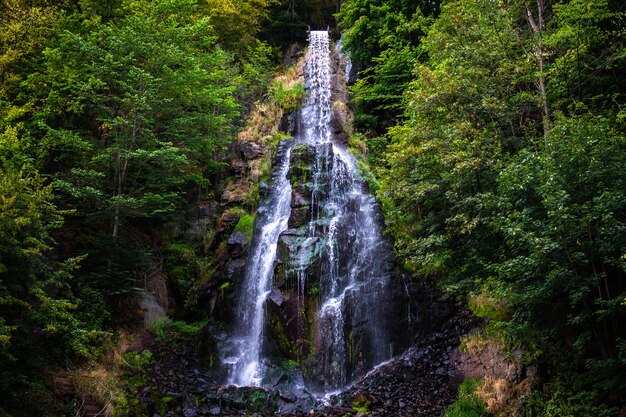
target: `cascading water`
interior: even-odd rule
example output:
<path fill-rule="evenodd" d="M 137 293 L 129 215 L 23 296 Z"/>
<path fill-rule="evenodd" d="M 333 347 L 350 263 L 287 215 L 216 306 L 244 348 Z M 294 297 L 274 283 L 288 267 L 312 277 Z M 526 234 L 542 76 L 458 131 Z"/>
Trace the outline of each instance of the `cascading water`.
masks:
<path fill-rule="evenodd" d="M 262 351 L 297 362 L 312 389 L 327 391 L 343 387 L 391 355 L 392 343 L 389 328 L 394 315 L 391 311 L 389 286 L 393 268 L 390 249 L 380 232 L 381 217 L 375 199 L 367 194 L 367 186 L 357 171 L 355 158 L 341 144 L 333 142 L 331 129 L 332 101 L 329 39 L 327 31 L 311 31 L 305 63 L 305 87 L 308 92 L 301 114 L 301 132 L 295 140 L 281 143 L 268 197 L 262 203 L 257 215 L 249 263 L 240 295 L 237 326 L 231 338 L 232 354 L 224 361 L 230 364 L 228 382 L 237 385 L 260 385 L 264 375 Z"/>
<path fill-rule="evenodd" d="M 287 144 L 283 144 L 279 166 L 273 177 L 273 186 L 270 196 L 263 203 L 257 212 L 258 222 L 250 261 L 247 269 L 238 309 L 238 324 L 237 329 L 232 340 L 235 356 L 224 361 L 232 364 L 229 372 L 228 383 L 238 385 L 259 385 L 261 380 L 262 372 L 260 361 L 262 335 L 264 324 L 264 304 L 270 289 L 270 280 L 273 270 L 273 265 L 276 255 L 277 242 L 279 234 L 286 229 L 290 213 L 291 188 L 286 178 L 286 174 L 289 168 L 290 150 Z"/>

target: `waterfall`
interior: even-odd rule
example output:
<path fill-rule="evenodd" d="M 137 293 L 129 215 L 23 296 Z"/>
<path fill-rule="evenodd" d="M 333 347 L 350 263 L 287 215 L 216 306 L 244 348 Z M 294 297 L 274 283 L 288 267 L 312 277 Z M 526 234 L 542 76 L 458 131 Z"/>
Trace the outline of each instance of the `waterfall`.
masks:
<path fill-rule="evenodd" d="M 379 232 L 382 220 L 376 200 L 367 193 L 367 185 L 359 174 L 354 156 L 341 144 L 333 142 L 331 127 L 332 104 L 330 51 L 328 31 L 311 31 L 305 62 L 305 86 L 307 94 L 301 113 L 302 125 L 298 137 L 280 144 L 268 197 L 262 203 L 257 215 L 249 262 L 240 294 L 236 327 L 231 338 L 231 353 L 224 361 L 230 366 L 228 382 L 237 385 L 261 385 L 264 374 L 263 356 L 264 344 L 269 342 L 266 314 L 275 314 L 274 322 L 281 322 L 281 336 L 293 345 L 293 349 L 276 348 L 307 370 L 306 374 L 323 391 L 340 389 L 382 361 L 389 359 L 392 346 L 389 327 L 393 318 L 388 307 L 390 297 L 388 289 L 393 268 L 390 247 Z M 272 307 L 277 313 L 268 312 L 268 306 L 277 291 L 285 299 Z"/>
<path fill-rule="evenodd" d="M 235 352 L 234 356 L 224 360 L 232 365 L 229 371 L 228 383 L 238 385 L 260 385 L 262 374 L 260 359 L 262 345 L 261 341 L 264 325 L 264 305 L 270 290 L 270 280 L 273 270 L 278 237 L 287 227 L 290 211 L 291 187 L 286 175 L 289 168 L 290 150 L 287 143 L 283 143 L 278 158 L 280 162 L 272 180 L 272 186 L 270 196 L 263 203 L 257 212 L 257 225 L 253 242 L 250 260 L 246 272 L 238 308 L 237 326 L 233 339 L 231 349 Z"/>

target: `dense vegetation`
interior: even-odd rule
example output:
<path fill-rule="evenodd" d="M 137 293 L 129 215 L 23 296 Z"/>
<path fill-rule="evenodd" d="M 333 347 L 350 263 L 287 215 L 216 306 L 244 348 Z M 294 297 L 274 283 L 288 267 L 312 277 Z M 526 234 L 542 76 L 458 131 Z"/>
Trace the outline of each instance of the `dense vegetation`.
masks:
<path fill-rule="evenodd" d="M 357 141 L 367 145 L 372 184 L 384 208 L 388 230 L 403 266 L 439 286 L 452 299 L 463 300 L 490 322 L 485 332 L 503 342 L 510 352 L 523 352 L 524 365 L 538 365 L 539 375 L 531 391 L 517 403 L 516 414 L 528 416 L 613 416 L 626 400 L 626 84 L 626 4 L 621 0 L 402 0 L 345 0 L 336 16 L 343 46 L 360 70 L 352 89 Z M 294 41 L 304 42 L 306 27 L 332 27 L 339 3 L 325 0 L 157 0 L 4 0 L 0 5 L 0 415 L 73 415 L 73 409 L 53 397 L 46 372 L 74 367 L 101 354 L 115 341 L 116 329 L 129 323 L 145 278 L 156 270 L 167 269 L 170 291 L 182 307 L 197 278 L 208 274 L 211 265 L 199 255 L 198 243 L 181 232 L 188 208 L 219 196 L 228 147 L 251 104 L 265 93 L 277 56 Z M 449 415 L 484 415 L 484 407 L 471 391 L 479 382 L 467 381 L 462 387 L 462 398 Z M 237 229 L 249 233 L 254 217 L 243 214 Z"/>
<path fill-rule="evenodd" d="M 539 364 L 541 382 L 518 406 L 516 413 L 529 416 L 615 415 L 626 394 L 626 332 L 623 325 L 626 315 L 626 124 L 626 30 L 624 25 L 626 3 L 607 0 L 541 0 L 537 1 L 455 0 L 440 2 L 363 0 L 346 0 L 338 16 L 340 26 L 346 33 L 344 45 L 362 67 L 361 77 L 353 87 L 356 120 L 370 151 L 369 159 L 380 181 L 378 194 L 384 205 L 388 229 L 395 239 L 397 252 L 407 268 L 436 282 L 451 297 L 468 300 L 476 312 L 491 319 L 488 331 L 505 341 L 511 351 L 522 347 L 525 363 Z"/>
<path fill-rule="evenodd" d="M 256 39 L 267 2 L 245 2 L 246 14 L 220 7 L 221 14 L 212 13 L 210 5 L 193 0 L 133 1 L 33 1 L 7 0 L 0 5 L 0 145 L 0 412 L 22 415 L 61 415 L 64 411 L 55 409 L 43 370 L 73 366 L 100 353 L 114 336 L 113 328 L 128 320 L 134 304 L 129 301 L 143 289 L 143 278 L 165 262 L 164 237 L 172 225 L 183 220 L 187 203 L 211 198 L 227 144 L 231 141 L 241 115 L 254 98 L 263 93 L 272 58 L 272 48 Z M 182 292 L 191 284 L 175 281 L 172 286 Z"/>

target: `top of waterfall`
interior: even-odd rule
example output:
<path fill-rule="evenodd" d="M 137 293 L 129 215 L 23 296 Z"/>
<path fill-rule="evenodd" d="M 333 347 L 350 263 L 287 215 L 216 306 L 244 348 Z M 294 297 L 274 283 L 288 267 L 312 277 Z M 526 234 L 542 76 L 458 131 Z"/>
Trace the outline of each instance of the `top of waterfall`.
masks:
<path fill-rule="evenodd" d="M 328 39 L 329 35 L 329 32 L 325 30 L 311 30 L 307 33 L 309 33 L 309 41 L 316 38 L 319 39 Z"/>

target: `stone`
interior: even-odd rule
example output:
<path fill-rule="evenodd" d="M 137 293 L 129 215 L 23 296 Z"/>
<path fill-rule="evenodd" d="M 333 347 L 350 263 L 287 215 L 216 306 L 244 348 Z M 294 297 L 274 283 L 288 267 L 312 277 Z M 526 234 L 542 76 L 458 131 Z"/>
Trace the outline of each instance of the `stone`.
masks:
<path fill-rule="evenodd" d="M 346 109 L 339 107 L 334 109 L 333 109 L 331 117 L 331 127 L 333 132 L 336 133 L 342 132 L 347 119 Z"/>
<path fill-rule="evenodd" d="M 240 258 L 231 259 L 226 265 L 225 269 L 226 277 L 232 280 L 236 278 L 242 277 L 245 271 L 246 259 L 240 257 Z"/>
<path fill-rule="evenodd" d="M 255 142 L 246 141 L 246 142 L 239 142 L 239 148 L 243 158 L 246 160 L 252 160 L 257 158 L 264 154 L 264 150 L 262 146 Z"/>
<path fill-rule="evenodd" d="M 224 205 L 234 203 L 238 203 L 244 201 L 249 192 L 249 186 L 244 183 L 232 182 L 225 188 L 221 196 L 222 204 Z"/>
<path fill-rule="evenodd" d="M 283 304 L 284 300 L 284 298 L 282 294 L 279 290 L 275 289 L 273 289 L 270 293 L 268 297 L 268 299 L 278 306 L 279 307 Z"/>
<path fill-rule="evenodd" d="M 238 215 L 232 213 L 228 210 L 226 210 L 222 215 L 220 218 L 220 222 L 219 220 L 221 226 L 237 222 L 240 218 Z"/>
<path fill-rule="evenodd" d="M 268 197 L 271 191 L 271 188 L 267 182 L 264 181 L 259 183 L 259 193 L 261 198 L 263 199 Z"/>
<path fill-rule="evenodd" d="M 279 401 L 278 409 L 278 413 L 282 415 L 291 415 L 296 414 L 297 410 L 297 408 L 295 404 L 286 402 L 284 401 Z"/>
<path fill-rule="evenodd" d="M 184 417 L 196 417 L 198 414 L 195 408 L 189 407 L 183 407 L 183 413 Z"/>
<path fill-rule="evenodd" d="M 280 397 L 283 401 L 287 402 L 292 403 L 296 402 L 298 399 L 297 395 L 291 391 L 287 390 L 283 390 L 281 391 L 280 392 Z"/>
<path fill-rule="evenodd" d="M 310 206 L 304 205 L 305 206 L 293 207 L 288 221 L 288 226 L 291 228 L 298 228 L 309 223 L 311 213 Z"/>
<path fill-rule="evenodd" d="M 341 132 L 335 133 L 333 135 L 334 140 L 345 145 L 347 145 L 349 141 L 349 137 L 348 134 L 342 131 Z"/>
<path fill-rule="evenodd" d="M 230 254 L 232 258 L 240 257 L 244 255 L 248 245 L 248 237 L 242 232 L 237 231 L 237 232 L 232 233 L 227 242 L 227 246 Z"/>
<path fill-rule="evenodd" d="M 291 150 L 290 169 L 288 175 L 289 178 L 302 181 L 301 172 L 310 172 L 315 159 L 315 147 L 306 143 L 301 142 L 294 145 Z"/>
<path fill-rule="evenodd" d="M 249 167 L 247 163 L 243 161 L 238 160 L 234 162 L 231 165 L 238 177 L 241 177 L 245 174 Z"/>
<path fill-rule="evenodd" d="M 311 183 L 297 183 L 292 186 L 292 192 L 291 207 L 298 207 L 308 205 L 311 203 Z"/>
<path fill-rule="evenodd" d="M 287 50 L 284 54 L 283 63 L 284 67 L 287 68 L 297 64 L 299 59 L 303 56 L 303 51 L 302 46 L 298 43 L 293 43 Z"/>

